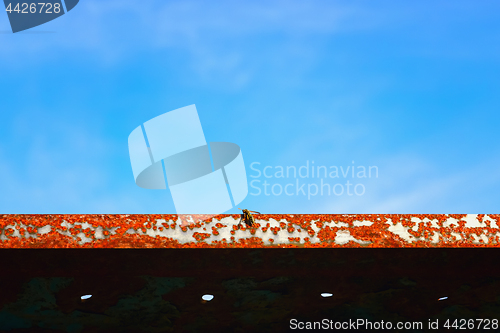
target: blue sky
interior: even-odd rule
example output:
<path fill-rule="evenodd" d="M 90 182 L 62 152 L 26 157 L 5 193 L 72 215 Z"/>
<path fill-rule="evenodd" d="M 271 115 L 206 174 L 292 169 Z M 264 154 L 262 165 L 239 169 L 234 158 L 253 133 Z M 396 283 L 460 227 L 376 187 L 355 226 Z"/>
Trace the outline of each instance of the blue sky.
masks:
<path fill-rule="evenodd" d="M 249 195 L 239 206 L 265 213 L 499 213 L 500 151 L 497 129 L 500 123 L 500 4 L 496 1 L 196 1 L 104 1 L 82 0 L 71 12 L 53 21 L 24 32 L 11 34 L 6 12 L 0 18 L 0 213 L 176 213 L 169 191 L 143 189 L 135 185 L 128 155 L 127 137 L 134 128 L 153 117 L 187 105 L 196 104 L 207 141 L 235 142 L 241 147 L 250 183 L 256 174 L 249 166 L 258 161 L 262 167 L 315 165 L 336 166 L 378 166 L 378 178 L 349 179 L 364 186 L 364 195 L 268 195 Z M 273 178 L 266 181 L 283 187 L 298 180 Z M 346 183 L 346 179 L 324 179 L 331 184 Z M 304 184 L 314 184 L 319 179 L 298 179 Z"/>

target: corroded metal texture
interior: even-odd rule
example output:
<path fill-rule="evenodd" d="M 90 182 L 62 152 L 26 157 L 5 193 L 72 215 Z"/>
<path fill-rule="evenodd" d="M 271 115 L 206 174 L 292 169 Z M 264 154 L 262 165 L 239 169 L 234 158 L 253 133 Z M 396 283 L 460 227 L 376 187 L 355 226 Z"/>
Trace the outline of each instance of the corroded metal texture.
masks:
<path fill-rule="evenodd" d="M 0 247 L 5 248 L 221 248 L 314 247 L 318 248 L 341 247 L 500 247 L 499 215 L 471 214 L 403 214 L 307 215 L 261 214 L 255 216 L 255 227 L 250 228 L 242 224 L 238 225 L 239 215 L 38 215 L 0 215 Z"/>

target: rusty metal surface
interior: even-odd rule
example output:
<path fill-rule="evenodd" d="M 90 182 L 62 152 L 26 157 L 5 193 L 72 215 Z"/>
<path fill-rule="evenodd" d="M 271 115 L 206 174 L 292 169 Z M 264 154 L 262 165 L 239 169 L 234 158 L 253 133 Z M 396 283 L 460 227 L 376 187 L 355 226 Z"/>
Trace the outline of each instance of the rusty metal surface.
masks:
<path fill-rule="evenodd" d="M 238 224 L 239 215 L 25 215 L 0 215 L 0 248 L 263 248 L 281 247 L 295 248 L 363 247 L 370 248 L 413 247 L 499 247 L 499 214 L 334 214 L 312 215 L 261 214 L 255 215 L 256 225 L 251 228 Z"/>

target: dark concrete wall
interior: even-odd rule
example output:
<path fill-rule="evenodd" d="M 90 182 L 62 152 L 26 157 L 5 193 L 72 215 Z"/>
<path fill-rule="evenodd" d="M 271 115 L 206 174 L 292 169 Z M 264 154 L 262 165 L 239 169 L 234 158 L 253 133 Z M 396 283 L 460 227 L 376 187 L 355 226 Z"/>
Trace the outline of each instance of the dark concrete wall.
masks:
<path fill-rule="evenodd" d="M 427 325 L 429 320 L 459 319 L 500 318 L 500 273 L 497 265 L 500 253 L 497 249 L 182 249 L 105 249 L 47 249 L 33 250 L 13 249 L 0 251 L 2 293 L 0 297 L 0 330 L 18 332 L 174 332 L 280 332 L 289 330 L 291 319 L 310 321 L 326 319 L 337 321 L 364 319 L 381 322 L 420 321 Z M 216 297 L 210 302 L 202 302 L 202 294 L 211 294 Z M 82 302 L 80 295 L 93 294 L 92 298 Z M 333 293 L 333 297 L 321 298 L 321 292 Z M 449 298 L 438 302 L 441 297 Z"/>

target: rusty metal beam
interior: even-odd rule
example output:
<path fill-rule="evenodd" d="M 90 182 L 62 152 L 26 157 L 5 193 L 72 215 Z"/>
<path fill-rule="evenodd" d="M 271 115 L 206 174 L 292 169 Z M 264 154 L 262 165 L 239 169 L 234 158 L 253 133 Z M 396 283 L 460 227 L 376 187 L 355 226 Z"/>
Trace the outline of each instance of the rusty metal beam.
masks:
<path fill-rule="evenodd" d="M 0 248 L 265 248 L 280 247 L 295 248 L 364 247 L 373 248 L 398 247 L 499 247 L 500 242 L 499 215 L 485 214 L 340 214 L 307 215 L 263 214 L 255 215 L 256 227 L 238 226 L 239 215 L 37 215 L 0 215 Z"/>

